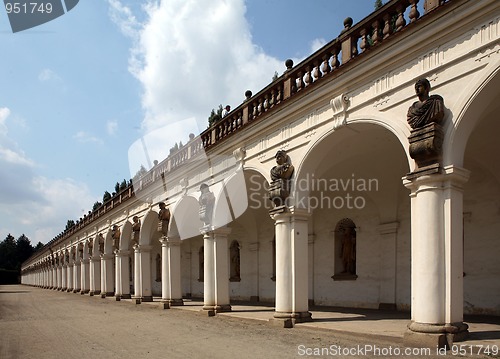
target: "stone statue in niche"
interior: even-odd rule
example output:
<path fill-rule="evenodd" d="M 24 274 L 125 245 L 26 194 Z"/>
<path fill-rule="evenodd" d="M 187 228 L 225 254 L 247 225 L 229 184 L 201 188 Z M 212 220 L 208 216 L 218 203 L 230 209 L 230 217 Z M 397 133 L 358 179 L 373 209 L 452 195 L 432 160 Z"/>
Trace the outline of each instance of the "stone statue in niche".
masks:
<path fill-rule="evenodd" d="M 199 213 L 199 217 L 206 227 L 212 223 L 213 210 L 215 203 L 215 197 L 213 193 L 209 190 L 209 186 L 203 182 L 200 187 L 201 194 L 199 198 L 199 206 L 200 204 Z"/>
<path fill-rule="evenodd" d="M 139 242 L 139 238 L 141 226 L 141 222 L 138 216 L 134 216 L 133 218 L 132 231 L 132 238 L 133 244 L 137 244 Z"/>
<path fill-rule="evenodd" d="M 170 219 L 170 212 L 168 208 L 166 206 L 164 202 L 160 202 L 159 205 L 160 210 L 158 216 L 159 221 L 158 224 L 158 232 L 162 233 L 165 237 L 168 233 L 168 227 Z"/>
<path fill-rule="evenodd" d="M 281 207 L 285 206 L 285 202 L 290 193 L 290 184 L 294 169 L 293 165 L 292 165 L 290 156 L 283 150 L 278 150 L 275 156 L 276 162 L 277 164 L 271 169 L 270 173 L 272 182 L 271 181 L 269 192 L 269 199 L 274 203 L 275 207 Z"/>
<path fill-rule="evenodd" d="M 112 234 L 113 244 L 113 249 L 117 250 L 118 248 L 119 250 L 119 242 L 121 233 L 120 229 L 117 225 L 113 225 L 111 233 Z"/>
<path fill-rule="evenodd" d="M 407 121 L 412 129 L 409 139 L 410 145 L 410 155 L 415 161 L 417 166 L 414 172 L 410 176 L 438 173 L 441 171 L 442 153 L 442 145 L 444 137 L 443 123 L 445 114 L 444 109 L 444 101 L 442 97 L 438 95 L 429 95 L 431 85 L 427 79 L 419 79 L 415 85 L 415 91 L 418 97 L 419 101 L 414 102 L 409 108 L 407 114 Z"/>
<path fill-rule="evenodd" d="M 342 274 L 349 274 L 356 275 L 356 232 L 354 227 L 346 226 L 344 230 L 341 240 L 341 247 L 340 256 L 342 260 L 344 271 L 343 269 Z"/>

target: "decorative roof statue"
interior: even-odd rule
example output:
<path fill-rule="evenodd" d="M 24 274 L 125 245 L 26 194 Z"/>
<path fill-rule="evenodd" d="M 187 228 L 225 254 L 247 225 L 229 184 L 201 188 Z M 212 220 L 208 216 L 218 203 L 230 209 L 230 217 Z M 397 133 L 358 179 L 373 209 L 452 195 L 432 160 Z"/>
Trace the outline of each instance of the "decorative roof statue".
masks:
<path fill-rule="evenodd" d="M 141 222 L 138 216 L 134 216 L 133 218 L 132 231 L 132 238 L 133 244 L 137 244 L 139 242 L 139 238 L 141 226 Z"/>
<path fill-rule="evenodd" d="M 120 229 L 117 225 L 113 225 L 111 233 L 112 233 L 113 244 L 113 248 L 115 249 L 119 249 L 119 242 L 121 233 Z"/>
<path fill-rule="evenodd" d="M 158 226 L 158 232 L 159 232 L 166 236 L 168 233 L 168 227 L 171 215 L 169 210 L 166 206 L 164 202 L 160 202 L 159 205 L 160 210 L 158 216 L 158 221 L 159 219 Z"/>
<path fill-rule="evenodd" d="M 269 190 L 269 198 L 274 204 L 276 208 L 285 209 L 285 203 L 290 193 L 290 184 L 294 169 L 293 165 L 292 165 L 290 156 L 283 150 L 278 150 L 275 156 L 276 162 L 277 164 L 271 169 L 270 174 L 272 182 L 271 182 Z"/>
<path fill-rule="evenodd" d="M 200 206 L 199 211 L 199 219 L 203 222 L 205 226 L 209 226 L 212 222 L 213 211 L 215 203 L 215 198 L 214 194 L 210 190 L 207 184 L 203 183 L 200 187 L 201 194 L 199 198 L 199 202 Z"/>

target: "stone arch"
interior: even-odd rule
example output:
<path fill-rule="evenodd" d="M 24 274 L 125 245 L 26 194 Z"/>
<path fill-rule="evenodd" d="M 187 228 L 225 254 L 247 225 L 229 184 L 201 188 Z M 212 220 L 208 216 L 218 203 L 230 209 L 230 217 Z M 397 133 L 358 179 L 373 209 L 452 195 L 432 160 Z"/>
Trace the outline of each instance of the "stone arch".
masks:
<path fill-rule="evenodd" d="M 179 236 L 181 240 L 183 240 L 195 237 L 200 236 L 200 229 L 203 225 L 199 218 L 199 205 L 197 197 L 193 194 L 187 194 L 181 198 L 171 206 L 171 212 L 172 214 L 168 234 L 170 236 Z"/>
<path fill-rule="evenodd" d="M 130 244 L 132 232 L 132 224 L 131 222 L 127 220 L 123 225 L 121 229 L 120 243 L 119 248 L 121 250 L 128 250 Z"/>
<path fill-rule="evenodd" d="M 104 237 L 104 253 L 101 254 L 113 254 L 113 241 L 111 228 L 106 234 Z"/>
<path fill-rule="evenodd" d="M 228 178 L 216 183 L 210 187 L 215 196 L 216 200 L 215 200 L 212 223 L 215 228 L 219 228 L 227 225 L 242 215 L 248 207 L 248 202 L 246 190 L 247 188 L 245 176 L 245 171 L 238 169 Z"/>
<path fill-rule="evenodd" d="M 456 108 L 460 109 L 460 112 L 456 114 L 456 120 L 452 125 L 448 126 L 445 136 L 443 147 L 443 161 L 444 165 L 452 165 L 462 166 L 468 140 L 474 130 L 482 117 L 498 104 L 498 99 L 500 84 L 500 66 L 498 62 L 490 65 L 483 75 L 475 82 L 470 83 L 466 85 L 460 98 L 457 102 Z"/>
<path fill-rule="evenodd" d="M 309 194 L 311 179 L 316 179 L 321 176 L 322 164 L 327 163 L 330 168 L 337 166 L 346 167 L 351 158 L 361 159 L 365 157 L 362 168 L 355 169 L 367 179 L 366 184 L 373 188 L 377 185 L 376 181 L 370 182 L 369 174 L 373 173 L 377 176 L 390 176 L 390 183 L 386 187 L 403 188 L 401 179 L 413 165 L 413 160 L 409 155 L 406 135 L 410 132 L 402 127 L 394 126 L 379 119 L 354 118 L 349 121 L 347 125 L 335 130 L 331 130 L 320 136 L 317 140 L 310 144 L 300 162 L 294 159 L 295 172 L 292 183 L 292 194 L 296 207 L 305 208 L 304 204 Z M 382 161 L 392 163 L 387 170 L 381 167 L 376 167 L 374 163 Z M 389 221 L 394 219 L 385 217 L 394 217 L 394 207 L 392 213 L 382 214 L 382 220 Z M 379 202 L 383 200 L 379 190 L 370 192 Z M 392 197 L 396 197 L 398 193 L 392 193 Z M 318 182 L 318 185 L 326 185 Z"/>
<path fill-rule="evenodd" d="M 158 213 L 152 210 L 150 210 L 145 216 L 142 221 L 139 241 L 139 245 L 151 245 L 151 239 L 153 234 L 157 227 L 158 221 Z"/>

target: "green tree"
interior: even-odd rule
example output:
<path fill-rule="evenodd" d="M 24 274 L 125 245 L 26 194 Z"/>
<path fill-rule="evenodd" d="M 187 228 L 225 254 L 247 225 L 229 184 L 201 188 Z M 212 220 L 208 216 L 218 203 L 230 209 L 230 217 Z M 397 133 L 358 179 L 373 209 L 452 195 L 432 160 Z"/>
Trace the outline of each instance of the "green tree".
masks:
<path fill-rule="evenodd" d="M 111 199 L 112 198 L 111 194 L 107 191 L 106 190 L 103 196 L 103 203 L 105 203 Z"/>
<path fill-rule="evenodd" d="M 209 117 L 208 118 L 209 127 L 211 126 L 222 118 L 222 114 L 223 110 L 222 104 L 220 104 L 217 110 L 213 109 L 212 110 Z"/>
<path fill-rule="evenodd" d="M 5 239 L 0 244 L 0 269 L 12 270 L 16 269 L 17 253 L 16 239 L 9 233 Z"/>
<path fill-rule="evenodd" d="M 93 211 L 97 210 L 101 205 L 102 207 L 102 203 L 98 201 L 96 201 L 93 206 L 92 211 Z"/>
<path fill-rule="evenodd" d="M 67 220 L 67 224 L 66 225 L 65 230 L 67 230 L 73 227 L 74 225 L 75 227 L 75 221 L 73 220 Z"/>
<path fill-rule="evenodd" d="M 119 190 L 122 191 L 127 188 L 127 182 L 124 178 L 120 185 Z"/>
<path fill-rule="evenodd" d="M 17 239 L 16 244 L 17 259 L 16 268 L 14 269 L 20 270 L 21 268 L 21 264 L 26 260 L 34 253 L 34 249 L 29 238 L 23 234 Z"/>

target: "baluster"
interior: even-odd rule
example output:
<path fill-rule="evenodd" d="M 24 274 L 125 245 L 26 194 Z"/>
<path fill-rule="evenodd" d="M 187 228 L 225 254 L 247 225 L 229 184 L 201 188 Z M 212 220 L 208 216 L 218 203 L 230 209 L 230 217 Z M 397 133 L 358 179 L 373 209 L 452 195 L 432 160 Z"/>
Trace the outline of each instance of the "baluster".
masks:
<path fill-rule="evenodd" d="M 409 13 L 410 23 L 412 23 L 417 20 L 420 17 L 420 13 L 418 12 L 417 5 L 419 1 L 420 0 L 410 0 L 411 8 L 410 12 Z"/>
<path fill-rule="evenodd" d="M 271 108 L 273 107 L 275 103 L 276 90 L 274 87 L 271 91 L 271 96 L 269 102 L 269 107 Z"/>
<path fill-rule="evenodd" d="M 277 91 L 276 99 L 275 103 L 277 104 L 281 102 L 282 98 L 282 93 L 281 86 L 282 85 L 278 86 Z"/>
<path fill-rule="evenodd" d="M 373 45 L 376 45 L 380 43 L 382 39 L 380 35 L 380 24 L 379 19 L 372 24 L 373 30 L 372 39 Z"/>
<path fill-rule="evenodd" d="M 353 58 L 357 56 L 358 54 L 358 50 L 357 46 L 358 40 L 358 36 L 353 35 L 351 38 L 352 39 L 351 48 L 351 58 Z"/>
<path fill-rule="evenodd" d="M 313 81 L 311 74 L 311 70 L 309 66 L 307 67 L 306 68 L 306 72 L 304 80 L 305 84 L 306 87 L 310 85 Z"/>
<path fill-rule="evenodd" d="M 330 65 L 328 61 L 331 55 L 328 51 L 327 53 L 322 57 L 323 61 L 321 68 L 321 72 L 322 70 L 323 74 L 325 74 L 329 73 L 331 70 L 331 69 Z"/>
<path fill-rule="evenodd" d="M 391 17 L 391 15 L 387 13 L 383 16 L 384 23 L 383 34 L 383 39 L 386 39 L 389 35 L 390 37 L 391 29 L 390 23 Z"/>
<path fill-rule="evenodd" d="M 268 110 L 269 106 L 268 94 L 266 94 L 264 98 L 263 106 L 263 110 L 264 112 Z"/>
<path fill-rule="evenodd" d="M 258 102 L 254 102 L 253 107 L 253 119 L 255 119 L 258 115 Z"/>
<path fill-rule="evenodd" d="M 314 64 L 314 68 L 313 75 L 314 81 L 316 81 L 322 77 L 322 72 L 321 74 L 320 67 L 318 61 L 315 61 Z"/>
<path fill-rule="evenodd" d="M 331 66 L 332 70 L 337 69 L 340 65 L 340 63 L 338 57 L 340 51 L 340 47 L 336 46 L 338 47 L 335 47 L 333 55 L 332 60 Z"/>
<path fill-rule="evenodd" d="M 396 9 L 398 13 L 398 16 L 396 22 L 396 31 L 400 31 L 406 24 L 406 19 L 405 21 L 404 15 L 405 7 L 401 4 L 399 4 Z"/>
<path fill-rule="evenodd" d="M 362 52 L 363 52 L 371 46 L 367 40 L 367 38 L 366 33 L 368 32 L 364 28 L 360 30 L 361 39 L 360 44 L 361 53 Z"/>
<path fill-rule="evenodd" d="M 258 105 L 258 114 L 260 115 L 263 111 L 263 102 L 262 97 L 260 100 L 259 98 Z"/>
<path fill-rule="evenodd" d="M 301 72 L 298 73 L 297 84 L 297 92 L 301 90 L 303 87 L 304 89 L 303 74 L 302 72 Z"/>

